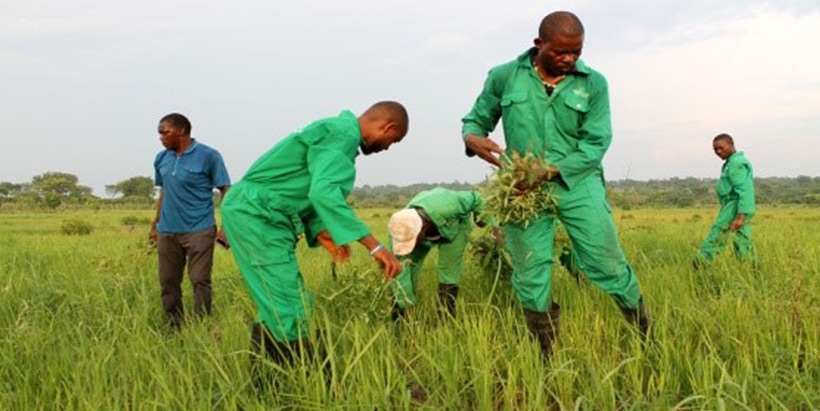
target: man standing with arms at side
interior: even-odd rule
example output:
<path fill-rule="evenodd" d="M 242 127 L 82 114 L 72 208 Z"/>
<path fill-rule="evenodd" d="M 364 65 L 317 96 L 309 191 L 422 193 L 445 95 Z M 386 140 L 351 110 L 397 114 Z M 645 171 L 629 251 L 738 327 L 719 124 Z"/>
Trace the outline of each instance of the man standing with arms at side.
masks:
<path fill-rule="evenodd" d="M 644 335 L 649 331 L 650 321 L 636 277 L 621 249 L 606 194 L 601 161 L 612 139 L 608 91 L 606 79 L 580 60 L 584 39 L 584 28 L 579 19 L 571 12 L 553 12 L 542 20 L 534 46 L 512 61 L 492 69 L 472 109 L 463 119 L 462 135 L 469 155 L 476 155 L 495 166 L 504 166 L 497 156 L 504 152 L 488 135 L 502 118 L 507 152 L 532 153 L 545 160 L 547 165 L 535 176 L 533 186 L 519 188 L 528 189 L 550 184 L 557 199 L 556 211 L 545 210 L 526 226 L 509 224 L 504 227 L 507 246 L 514 262 L 513 286 L 524 309 L 528 328 L 538 341 L 544 358 L 549 359 L 560 322 L 560 308 L 551 297 L 551 271 L 553 264 L 554 219 L 558 218 L 564 225 L 576 252 L 581 269 L 591 282 L 612 296 L 629 322 L 637 326 Z"/>
<path fill-rule="evenodd" d="M 173 328 L 180 328 L 184 318 L 181 284 L 186 263 L 194 294 L 194 312 L 198 315 L 209 315 L 212 310 L 212 292 L 211 275 L 213 260 L 214 243 L 217 238 L 224 240 L 224 235 L 216 229 L 214 214 L 213 189 L 218 189 L 223 199 L 230 185 L 230 180 L 221 155 L 215 150 L 191 138 L 191 123 L 184 115 L 173 113 L 165 116 L 160 120 L 158 128 L 161 142 L 166 149 L 158 153 L 154 162 L 155 184 L 160 187 L 160 195 L 156 214 L 148 238 L 157 244 L 160 282 L 163 308 Z"/>
<path fill-rule="evenodd" d="M 713 140 L 713 149 L 716 155 L 724 161 L 720 178 L 717 183 L 716 190 L 721 206 L 719 213 L 706 239 L 699 250 L 693 263 L 695 270 L 702 265 L 711 263 L 717 254 L 725 248 L 729 233 L 734 232 L 733 244 L 736 258 L 743 260 L 750 258 L 754 259 L 753 243 L 751 237 L 751 220 L 755 212 L 755 198 L 752 165 L 742 152 L 736 151 L 732 137 L 726 133 L 717 135 Z"/>

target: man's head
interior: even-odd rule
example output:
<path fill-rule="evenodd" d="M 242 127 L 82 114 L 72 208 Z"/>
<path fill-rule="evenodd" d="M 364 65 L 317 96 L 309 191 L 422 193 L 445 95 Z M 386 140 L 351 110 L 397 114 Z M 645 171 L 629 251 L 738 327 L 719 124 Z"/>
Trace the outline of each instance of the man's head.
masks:
<path fill-rule="evenodd" d="M 713 140 L 713 149 L 716 155 L 725 161 L 729 157 L 736 152 L 734 144 L 733 139 L 729 134 L 723 133 L 716 136 Z"/>
<path fill-rule="evenodd" d="M 408 208 L 399 211 L 393 214 L 388 223 L 388 228 L 392 241 L 393 253 L 398 256 L 406 255 L 412 252 L 422 233 L 423 223 L 422 217 L 416 209 Z"/>
<path fill-rule="evenodd" d="M 558 11 L 545 16 L 539 27 L 539 36 L 533 41 L 537 52 L 535 59 L 536 63 L 540 66 L 551 76 L 562 76 L 575 71 L 575 64 L 582 52 L 584 37 L 584 28 L 580 20 L 572 13 L 564 11 Z"/>
<path fill-rule="evenodd" d="M 366 155 L 386 150 L 393 144 L 401 141 L 408 131 L 409 125 L 409 118 L 406 109 L 399 103 L 392 101 L 383 101 L 375 104 L 369 108 L 362 114 L 358 118 L 360 130 L 362 135 L 361 151 Z"/>
<path fill-rule="evenodd" d="M 160 121 L 158 127 L 161 142 L 166 149 L 171 150 L 176 150 L 184 139 L 189 139 L 191 131 L 191 123 L 186 117 L 178 113 L 172 113 L 163 117 Z"/>

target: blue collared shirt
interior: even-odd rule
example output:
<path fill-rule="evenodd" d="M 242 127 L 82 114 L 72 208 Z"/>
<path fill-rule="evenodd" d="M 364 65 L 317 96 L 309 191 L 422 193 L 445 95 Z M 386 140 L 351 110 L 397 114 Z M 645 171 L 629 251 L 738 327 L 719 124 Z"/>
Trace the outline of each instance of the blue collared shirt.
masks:
<path fill-rule="evenodd" d="M 174 150 L 164 150 L 158 153 L 154 162 L 155 176 L 155 184 L 163 189 L 163 199 L 157 231 L 163 233 L 183 233 L 200 231 L 215 226 L 213 195 L 214 188 L 230 187 L 230 179 L 222 158 L 217 150 L 195 141 L 178 158 Z"/>

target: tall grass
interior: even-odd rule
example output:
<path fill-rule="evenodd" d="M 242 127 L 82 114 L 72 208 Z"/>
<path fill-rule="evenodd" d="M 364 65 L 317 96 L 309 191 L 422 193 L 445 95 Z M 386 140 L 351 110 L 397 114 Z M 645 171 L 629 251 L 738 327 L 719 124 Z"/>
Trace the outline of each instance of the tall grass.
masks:
<path fill-rule="evenodd" d="M 421 300 L 402 324 L 388 322 L 389 298 L 379 272 L 360 248 L 335 281 L 330 274 L 330 259 L 320 250 L 297 249 L 307 286 L 316 292 L 313 343 L 327 351 L 326 360 L 317 359 L 277 372 L 278 388 L 258 393 L 249 372 L 249 326 L 255 310 L 229 252 L 217 249 L 214 273 L 214 316 L 200 320 L 193 319 L 179 332 L 172 332 L 165 324 L 160 306 L 155 253 L 146 243 L 147 224 L 121 224 L 125 216 L 152 217 L 153 211 L 116 210 L 43 214 L 0 214 L 0 410 L 189 409 L 247 410 L 260 409 L 475 409 L 562 410 L 751 409 L 815 410 L 820 408 L 820 239 L 820 209 L 764 208 L 755 216 L 754 235 L 760 258 L 760 269 L 733 260 L 729 250 L 708 270 L 693 272 L 688 264 L 706 233 L 716 210 L 636 210 L 616 214 L 623 246 L 637 273 L 656 325 L 652 340 L 646 344 L 628 327 L 611 299 L 587 283 L 577 284 L 560 266 L 554 269 L 554 297 L 565 309 L 555 354 L 548 365 L 542 365 L 536 345 L 530 339 L 507 279 L 495 283 L 472 263 L 464 274 L 456 320 L 440 319 L 436 312 L 435 252 L 429 256 L 421 286 Z M 68 218 L 89 221 L 95 230 L 88 236 L 61 235 L 61 223 Z M 383 238 L 386 217 L 368 218 L 375 232 Z M 389 210 L 361 210 L 364 217 L 389 215 Z M 186 304 L 191 307 L 190 285 L 185 286 Z"/>

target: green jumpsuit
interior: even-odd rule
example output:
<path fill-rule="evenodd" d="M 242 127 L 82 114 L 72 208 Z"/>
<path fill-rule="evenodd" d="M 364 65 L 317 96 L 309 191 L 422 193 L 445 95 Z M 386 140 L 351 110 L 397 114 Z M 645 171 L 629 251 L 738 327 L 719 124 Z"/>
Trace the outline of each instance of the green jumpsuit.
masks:
<path fill-rule="evenodd" d="M 739 213 L 745 215 L 743 226 L 734 233 L 733 244 L 736 258 L 743 259 L 753 257 L 753 245 L 751 237 L 751 221 L 755 211 L 755 199 L 753 177 L 753 170 L 751 164 L 742 152 L 735 152 L 723 164 L 720 178 L 715 186 L 721 207 L 717 217 L 706 239 L 698 252 L 698 259 L 710 262 L 725 248 L 728 237 L 731 232 L 730 226 Z"/>
<path fill-rule="evenodd" d="M 536 50 L 531 49 L 512 61 L 492 69 L 472 109 L 463 119 L 462 136 L 475 135 L 485 138 L 502 118 L 507 152 L 531 152 L 543 156 L 560 171 L 560 178 L 549 183 L 557 197 L 557 209 L 554 214 L 545 210 L 527 226 L 509 224 L 504 227 L 507 245 L 513 260 L 513 286 L 524 308 L 531 311 L 546 312 L 551 306 L 551 271 L 553 264 L 554 218 L 558 218 L 563 223 L 570 238 L 581 269 L 591 282 L 611 295 L 622 308 L 634 309 L 640 306 L 641 294 L 637 279 L 620 246 L 610 207 L 607 201 L 601 162 L 612 138 L 608 91 L 605 78 L 578 59 L 575 72 L 568 75 L 549 96 L 533 67 L 531 57 Z"/>
<path fill-rule="evenodd" d="M 234 257 L 258 311 L 255 322 L 264 324 L 277 341 L 292 341 L 307 337 L 307 316 L 312 308 L 312 295 L 305 287 L 295 256 L 296 236 L 303 230 L 310 246 L 316 246 L 316 235 L 326 228 L 336 244 L 347 244 L 369 235 L 369 229 L 360 221 L 347 203 L 346 198 L 353 188 L 356 174 L 355 162 L 362 139 L 357 119 L 350 111 L 344 111 L 337 117 L 319 120 L 289 135 L 257 160 L 239 183 L 232 187 L 221 206 L 224 230 L 229 240 Z"/>
<path fill-rule="evenodd" d="M 403 270 L 391 284 L 397 304 L 402 308 L 415 304 L 417 300 L 416 289 L 425 258 L 434 246 L 438 246 L 439 258 L 437 267 L 440 284 L 458 285 L 464 265 L 464 254 L 473 225 L 473 215 L 482 211 L 484 201 L 480 194 L 474 191 L 456 191 L 438 187 L 418 194 L 409 202 L 406 208 L 421 208 L 437 228 L 441 238 L 435 242 L 427 241 L 417 244 L 411 253 L 400 258 L 404 266 Z"/>

